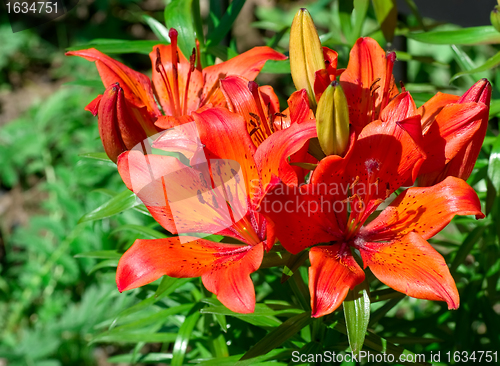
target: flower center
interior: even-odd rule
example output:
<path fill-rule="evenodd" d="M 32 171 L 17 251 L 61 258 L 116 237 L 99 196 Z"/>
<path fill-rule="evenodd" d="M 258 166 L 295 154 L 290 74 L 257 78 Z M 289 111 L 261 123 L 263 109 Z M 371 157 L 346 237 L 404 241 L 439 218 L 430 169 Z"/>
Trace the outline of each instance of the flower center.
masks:
<path fill-rule="evenodd" d="M 168 95 L 168 100 L 171 110 L 173 116 L 178 117 L 187 114 L 188 98 L 191 75 L 195 68 L 196 56 L 196 52 L 194 48 L 190 57 L 190 66 L 187 74 L 183 98 L 181 98 L 181 94 L 179 88 L 179 53 L 177 45 L 178 33 L 173 27 L 169 31 L 169 35 L 171 39 L 171 43 L 170 47 L 171 53 L 171 63 L 170 68 L 168 73 L 162 61 L 160 49 L 156 47 L 156 56 L 155 69 L 161 76 L 164 85 Z"/>

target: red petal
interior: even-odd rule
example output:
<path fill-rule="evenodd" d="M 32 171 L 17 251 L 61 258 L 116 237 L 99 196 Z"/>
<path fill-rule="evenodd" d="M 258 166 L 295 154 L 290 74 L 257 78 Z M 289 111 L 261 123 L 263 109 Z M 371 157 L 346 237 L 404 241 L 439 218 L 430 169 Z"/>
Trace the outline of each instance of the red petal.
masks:
<path fill-rule="evenodd" d="M 190 242 L 181 245 L 178 237 L 171 238 L 150 240 L 136 240 L 132 247 L 123 255 L 119 262 L 116 277 L 117 286 L 120 292 L 146 285 L 165 275 L 178 278 L 195 277 L 201 276 L 204 283 L 208 290 L 216 294 L 221 302 L 231 310 L 242 313 L 248 313 L 253 311 L 255 304 L 255 294 L 249 274 L 259 269 L 263 256 L 263 245 L 259 243 L 256 247 L 216 243 L 193 237 L 183 237 Z"/>
<path fill-rule="evenodd" d="M 261 173 L 262 185 L 264 188 L 271 180 L 273 175 L 278 177 L 284 182 L 288 184 L 296 184 L 303 183 L 306 172 L 301 168 L 297 166 L 293 166 L 289 164 L 288 157 L 293 156 L 290 162 L 305 162 L 307 153 L 308 142 L 311 138 L 316 137 L 316 125 L 314 121 L 297 124 L 293 124 L 288 128 L 284 130 L 276 132 L 263 142 L 259 147 L 255 155 L 255 160 Z"/>
<path fill-rule="evenodd" d="M 398 93 L 397 88 L 394 83 L 392 75 L 387 75 L 387 61 L 385 51 L 380 47 L 376 41 L 367 37 L 358 39 L 356 43 L 351 50 L 347 69 L 343 72 L 340 78 L 340 82 L 349 103 L 350 121 L 358 133 L 370 122 L 377 119 L 383 99 L 389 100 Z M 384 95 L 384 88 L 388 80 L 388 86 L 387 95 Z M 376 91 L 374 84 L 378 78 L 380 80 L 375 84 L 380 86 Z"/>
<path fill-rule="evenodd" d="M 439 92 L 418 109 L 418 113 L 422 116 L 421 122 L 422 126 L 422 133 L 425 134 L 434 121 L 436 117 L 440 112 L 446 105 L 456 103 L 459 98 L 460 97 L 453 95 Z"/>
<path fill-rule="evenodd" d="M 124 90 L 126 99 L 139 108 L 146 106 L 149 113 L 153 116 L 157 116 L 161 115 L 155 102 L 151 87 L 151 83 L 148 77 L 131 69 L 119 62 L 104 54 L 94 48 L 91 49 L 67 52 L 66 55 L 80 56 L 89 61 L 95 61 L 98 70 L 104 85 L 107 89 L 111 85 L 118 82 Z"/>
<path fill-rule="evenodd" d="M 276 51 L 268 47 L 255 47 L 250 50 L 239 55 L 225 62 L 215 65 L 203 69 L 203 78 L 205 82 L 201 96 L 202 104 L 211 103 L 215 106 L 225 104 L 223 93 L 219 90 L 219 80 L 231 75 L 238 75 L 249 80 L 254 80 L 264 65 L 267 60 L 285 60 L 287 57 Z"/>
<path fill-rule="evenodd" d="M 429 239 L 443 229 L 455 215 L 474 215 L 478 218 L 483 218 L 480 202 L 475 192 L 465 181 L 453 177 L 449 177 L 442 182 L 432 187 L 416 188 L 410 188 L 401 193 L 378 217 L 361 230 L 360 235 L 368 241 L 390 241 L 399 239 L 411 232 L 415 232 L 425 239 Z"/>
<path fill-rule="evenodd" d="M 102 97 L 102 95 L 98 95 L 95 99 L 90 102 L 84 109 L 90 112 L 95 116 L 97 116 L 98 112 L 99 104 Z"/>
<path fill-rule="evenodd" d="M 255 146 L 259 146 L 265 138 L 269 137 L 272 133 L 272 126 L 270 126 L 270 116 L 274 113 L 269 111 L 263 97 L 260 92 L 256 91 L 254 96 L 250 89 L 248 80 L 238 76 L 230 76 L 220 81 L 220 87 L 226 99 L 229 110 L 240 115 L 245 119 L 248 133 L 249 133 Z M 265 98 L 269 101 L 271 99 L 275 100 L 276 96 Z"/>
<path fill-rule="evenodd" d="M 242 239 L 234 230 L 227 229 L 234 225 L 226 203 L 226 196 L 221 187 L 212 188 L 208 165 L 199 164 L 196 168 L 187 167 L 174 157 L 149 154 L 145 155 L 138 151 L 130 151 L 119 156 L 118 163 L 118 170 L 125 184 L 141 199 L 157 222 L 172 233 L 218 233 Z M 241 206 L 246 206 L 246 197 L 241 194 L 236 198 Z"/>
<path fill-rule="evenodd" d="M 352 256 L 348 249 L 343 249 L 340 243 L 334 245 L 313 247 L 310 251 L 309 256 L 311 263 L 309 270 L 309 287 L 311 298 L 312 316 L 317 318 L 331 313 L 338 308 L 345 298 L 349 290 L 352 289 L 363 281 L 365 277 L 364 273 Z"/>
<path fill-rule="evenodd" d="M 178 53 L 177 76 L 177 87 L 174 81 L 174 69 L 172 63 L 172 50 L 171 45 L 157 45 L 150 54 L 150 58 L 153 66 L 152 73 L 152 78 L 156 93 L 165 115 L 178 117 L 184 115 L 188 115 L 199 108 L 200 104 L 200 93 L 203 87 L 203 77 L 201 72 L 196 69 L 192 70 L 189 79 L 189 84 L 187 88 L 188 79 L 188 75 L 191 68 L 191 64 L 184 56 L 181 51 L 177 48 Z M 162 76 L 156 69 L 157 59 L 157 52 L 156 48 L 160 50 L 160 60 L 168 80 L 164 80 Z M 175 97 L 175 90 L 178 90 L 179 100 Z M 170 94 L 165 83 L 165 82 L 169 82 Z M 184 101 L 188 103 L 184 107 Z"/>
<path fill-rule="evenodd" d="M 252 187 L 258 186 L 260 181 L 255 162 L 253 157 L 255 153 L 255 147 L 248 134 L 245 120 L 239 115 L 222 108 L 212 108 L 199 113 L 192 113 L 196 122 L 201 141 L 205 146 L 205 154 L 208 162 L 212 159 L 225 159 L 234 160 L 240 165 L 246 187 L 247 196 L 251 197 L 253 193 Z"/>
<path fill-rule="evenodd" d="M 421 167 L 420 174 L 424 174 L 436 171 L 441 171 L 449 161 L 455 157 L 471 140 L 476 139 L 476 133 L 480 127 L 483 116 L 487 116 L 487 108 L 484 104 L 470 103 L 464 104 L 453 104 L 445 106 L 436 117 L 435 120 L 426 132 L 423 139 L 424 145 L 424 149 L 427 155 L 427 159 Z"/>
<path fill-rule="evenodd" d="M 447 302 L 449 309 L 457 309 L 459 305 L 459 296 L 455 283 L 443 258 L 429 243 L 416 233 L 411 232 L 402 238 L 392 243 L 365 243 L 363 248 L 359 248 L 366 268 L 368 265 L 375 276 L 386 285 L 415 298 Z"/>
<path fill-rule="evenodd" d="M 293 254 L 297 254 L 302 250 L 312 245 L 339 239 L 342 234 L 335 220 L 334 206 L 325 192 L 315 190 L 314 185 L 296 186 L 288 186 L 280 182 L 272 181 L 267 191 L 259 206 L 258 212 L 274 223 L 276 236 L 280 241 L 284 248 Z"/>
<path fill-rule="evenodd" d="M 415 178 L 419 168 L 423 161 L 424 155 L 421 148 L 407 131 L 414 131 L 411 125 L 420 126 L 420 116 L 416 116 L 403 121 L 390 121 L 386 122 L 376 121 L 371 123 L 364 128 L 353 148 L 350 159 L 347 164 L 347 177 L 351 177 L 351 182 L 357 180 L 358 184 L 353 187 L 353 193 L 358 194 L 361 198 L 369 196 L 371 200 L 384 199 L 401 186 L 411 177 Z"/>
<path fill-rule="evenodd" d="M 219 258 L 211 264 L 211 269 L 202 275 L 202 280 L 206 288 L 211 292 L 217 295 L 217 297 L 226 307 L 235 312 L 240 313 L 253 313 L 255 306 L 255 293 L 253 284 L 250 275 L 260 267 L 263 257 L 264 252 L 263 243 L 257 245 L 239 253 L 232 254 L 230 250 L 225 253 L 220 253 Z"/>

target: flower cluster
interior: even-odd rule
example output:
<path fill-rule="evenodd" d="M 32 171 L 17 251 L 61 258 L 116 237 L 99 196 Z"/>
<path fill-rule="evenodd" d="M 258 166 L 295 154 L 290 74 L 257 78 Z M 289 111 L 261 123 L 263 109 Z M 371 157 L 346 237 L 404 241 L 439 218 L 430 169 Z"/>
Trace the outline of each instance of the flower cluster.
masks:
<path fill-rule="evenodd" d="M 175 277 L 201 277 L 206 288 L 231 310 L 241 313 L 254 312 L 255 292 L 250 275 L 259 269 L 265 256 L 278 241 L 291 255 L 309 250 L 309 284 L 312 317 L 321 317 L 338 309 L 350 290 L 365 280 L 364 268 L 368 267 L 379 281 L 414 298 L 443 301 L 453 310 L 459 306 L 458 291 L 444 259 L 427 241 L 445 227 L 455 215 L 473 215 L 484 218 L 476 193 L 465 181 L 471 173 L 487 129 L 491 86 L 487 80 L 479 81 L 461 96 L 439 93 L 418 109 L 406 88 L 399 92 L 391 70 L 396 60 L 395 52 L 387 53 L 371 38 L 360 38 L 352 48 L 347 69 L 337 69 L 337 52 L 321 46 L 313 23 L 306 10 L 300 9 L 292 24 L 290 44 L 291 72 L 297 91 L 290 96 L 287 108 L 282 110 L 271 86 L 259 86 L 253 81 L 267 60 L 285 60 L 285 56 L 267 47 L 258 47 L 220 64 L 202 69 L 196 49 L 188 59 L 177 48 L 177 31 L 170 29 L 171 45 L 158 45 L 151 52 L 152 80 L 94 49 L 68 52 L 95 62 L 107 90 L 86 107 L 98 117 L 100 134 L 106 153 L 116 163 L 125 185 L 140 198 L 156 221 L 173 235 L 164 239 L 136 240 L 119 261 L 116 279 L 120 292 L 145 285 L 164 275 Z M 224 236 L 223 241 L 213 241 L 212 233 Z"/>

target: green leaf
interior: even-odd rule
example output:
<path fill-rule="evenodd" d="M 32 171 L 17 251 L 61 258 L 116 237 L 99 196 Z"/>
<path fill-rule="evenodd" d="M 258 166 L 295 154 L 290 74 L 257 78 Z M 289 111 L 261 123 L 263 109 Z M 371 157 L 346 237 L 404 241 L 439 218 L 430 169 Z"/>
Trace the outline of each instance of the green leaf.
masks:
<path fill-rule="evenodd" d="M 414 33 L 412 32 L 405 35 L 409 38 L 423 43 L 438 44 L 454 44 L 465 45 L 488 44 L 493 44 L 500 43 L 500 33 L 491 26 L 482 26 L 478 27 L 472 27 L 455 30 Z"/>
<path fill-rule="evenodd" d="M 500 195 L 500 135 L 497 136 L 492 148 L 490 155 L 488 169 L 488 176 L 492 183 L 495 189 L 498 197 Z"/>
<path fill-rule="evenodd" d="M 268 61 L 267 61 L 262 69 L 261 73 L 282 74 L 290 74 L 290 64 L 289 60 L 280 61 L 270 60 Z"/>
<path fill-rule="evenodd" d="M 245 354 L 236 365 L 240 366 L 252 364 L 252 358 L 263 355 L 278 347 L 287 340 L 299 332 L 303 328 L 309 325 L 313 320 L 310 312 L 304 312 L 293 317 L 287 320 L 260 340 L 247 352 Z"/>
<path fill-rule="evenodd" d="M 142 17 L 145 22 L 146 22 L 153 32 L 158 38 L 159 40 L 170 43 L 170 38 L 168 33 L 168 29 L 161 23 L 155 19 L 147 15 L 143 15 Z"/>
<path fill-rule="evenodd" d="M 101 80 L 73 80 L 75 81 L 70 81 L 63 84 L 64 85 L 72 85 L 81 86 L 90 87 L 98 89 L 103 89 L 103 84 Z"/>
<path fill-rule="evenodd" d="M 123 54 L 132 53 L 149 54 L 153 49 L 153 47 L 159 44 L 169 44 L 161 41 L 145 41 L 141 40 L 137 41 L 133 41 L 113 40 L 109 39 L 103 40 L 97 39 L 86 44 L 74 46 L 67 48 L 67 51 L 72 51 L 86 49 L 91 48 L 95 48 L 100 51 L 106 54 Z"/>
<path fill-rule="evenodd" d="M 349 343 L 351 348 L 351 352 L 357 356 L 362 349 L 370 317 L 370 306 L 369 287 L 366 281 L 357 286 L 353 290 L 349 290 L 346 298 L 343 303 L 344 312 Z"/>
<path fill-rule="evenodd" d="M 482 72 L 487 71 L 499 65 L 500 63 L 500 52 L 499 52 L 489 59 L 482 65 L 473 69 L 467 71 L 463 71 L 456 74 L 451 78 L 450 82 L 456 79 L 461 76 L 468 74 L 478 73 Z"/>
<path fill-rule="evenodd" d="M 158 301 L 163 298 L 169 295 L 177 289 L 186 283 L 191 281 L 193 278 L 180 278 L 180 279 L 163 276 L 162 280 L 155 294 L 143 300 L 137 304 L 122 311 L 113 321 L 110 327 L 111 329 L 117 324 L 119 320 L 137 312 L 144 309 Z"/>
<path fill-rule="evenodd" d="M 387 42 L 392 42 L 397 24 L 397 6 L 395 0 L 372 0 L 375 12 L 376 17 L 381 29 L 384 36 Z"/>
<path fill-rule="evenodd" d="M 108 363 L 130 364 L 145 363 L 154 363 L 156 364 L 161 362 L 166 363 L 172 358 L 172 354 L 168 353 L 149 353 L 145 354 L 137 354 L 134 358 L 129 354 L 118 355 L 107 358 Z"/>
<path fill-rule="evenodd" d="M 353 11 L 353 1 L 339 1 L 339 17 L 341 29 L 343 34 L 346 38 L 350 44 L 353 44 L 352 40 L 353 38 L 352 32 L 351 15 Z"/>
<path fill-rule="evenodd" d="M 369 0 L 354 0 L 354 10 L 352 14 L 353 21 L 352 34 L 350 38 L 352 44 L 354 44 L 357 39 L 361 36 L 362 29 L 366 16 L 369 6 Z"/>
<path fill-rule="evenodd" d="M 192 337 L 193 330 L 197 322 L 201 315 L 199 311 L 205 304 L 197 303 L 191 308 L 189 315 L 185 319 L 181 327 L 180 327 L 178 335 L 177 335 L 173 349 L 173 357 L 170 366 L 182 366 L 184 358 L 190 338 Z"/>
<path fill-rule="evenodd" d="M 112 231 L 110 234 L 111 235 L 121 231 L 130 231 L 141 235 L 143 237 L 141 238 L 150 239 L 160 239 L 168 237 L 168 236 L 156 230 L 144 226 L 138 225 L 127 224 L 119 227 Z"/>
<path fill-rule="evenodd" d="M 450 270 L 451 274 L 455 273 L 459 265 L 462 264 L 467 256 L 473 248 L 481 239 L 484 232 L 486 228 L 483 226 L 481 227 L 477 227 L 470 232 L 465 239 L 462 244 L 459 248 L 451 265 Z"/>
<path fill-rule="evenodd" d="M 77 258 L 89 258 L 108 259 L 118 259 L 120 258 L 122 254 L 117 252 L 118 251 L 110 250 L 102 250 L 98 251 L 92 251 L 80 253 L 75 255 L 74 257 Z"/>
<path fill-rule="evenodd" d="M 84 158 L 92 159 L 102 161 L 108 162 L 112 162 L 109 158 L 105 152 L 94 152 L 92 153 L 86 153 L 80 154 L 77 156 Z M 102 86 L 102 83 L 103 82 L 99 81 L 101 84 Z M 117 165 L 115 164 L 113 163 L 113 165 Z"/>
<path fill-rule="evenodd" d="M 195 37 L 195 32 L 193 23 L 192 6 L 192 0 L 172 0 L 165 8 L 165 23 L 168 28 L 175 28 L 178 33 L 178 46 L 185 57 L 189 58 L 192 52 L 192 50 L 196 48 Z"/>
<path fill-rule="evenodd" d="M 217 45 L 221 42 L 231 29 L 233 24 L 235 20 L 239 14 L 242 8 L 245 3 L 245 0 L 233 0 L 228 7 L 226 11 L 215 28 L 207 36 L 206 48 L 213 45 Z"/>
<path fill-rule="evenodd" d="M 95 265 L 90 269 L 89 274 L 91 274 L 100 269 L 105 268 L 111 267 L 112 268 L 116 268 L 118 264 L 119 259 L 108 259 L 98 263 Z"/>
<path fill-rule="evenodd" d="M 142 332 L 129 332 L 105 333 L 101 335 L 96 336 L 93 340 L 93 342 L 106 342 L 129 343 L 145 342 L 148 343 L 161 343 L 174 342 L 177 337 L 177 333 L 152 333 L 148 331 Z"/>
<path fill-rule="evenodd" d="M 126 190 L 113 197 L 108 201 L 91 212 L 84 215 L 79 221 L 79 223 L 103 219 L 117 214 L 129 209 L 137 205 L 136 197 L 134 193 L 129 190 Z"/>

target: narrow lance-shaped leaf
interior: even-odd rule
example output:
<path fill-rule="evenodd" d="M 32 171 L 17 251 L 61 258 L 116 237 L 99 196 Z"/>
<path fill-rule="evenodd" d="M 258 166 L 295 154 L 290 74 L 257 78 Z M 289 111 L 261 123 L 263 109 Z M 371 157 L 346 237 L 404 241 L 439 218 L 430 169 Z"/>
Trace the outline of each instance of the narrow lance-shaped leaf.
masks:
<path fill-rule="evenodd" d="M 500 52 L 499 52 L 485 62 L 485 63 L 478 67 L 474 68 L 470 70 L 460 72 L 454 75 L 450 80 L 450 82 L 456 79 L 461 76 L 468 74 L 480 73 L 481 72 L 487 71 L 499 65 L 500 63 Z"/>
<path fill-rule="evenodd" d="M 108 201 L 91 212 L 84 215 L 79 221 L 79 223 L 97 220 L 109 217 L 115 215 L 133 207 L 137 205 L 136 197 L 134 193 L 128 190 L 120 193 L 112 198 Z"/>
<path fill-rule="evenodd" d="M 488 176 L 492 183 L 495 188 L 497 194 L 500 198 L 500 136 L 497 137 L 493 145 L 489 160 L 488 172 Z"/>
<path fill-rule="evenodd" d="M 348 292 L 347 296 L 343 303 L 348 338 L 352 353 L 358 356 L 361 349 L 362 349 L 370 317 L 370 306 L 369 287 L 366 281 L 363 282 L 352 290 Z"/>
<path fill-rule="evenodd" d="M 218 45 L 228 33 L 231 29 L 233 24 L 240 12 L 246 0 L 234 0 L 228 7 L 226 11 L 220 20 L 217 26 L 213 31 L 208 34 L 207 39 L 207 47 L 214 45 Z"/>
<path fill-rule="evenodd" d="M 187 56 L 191 54 L 192 50 L 196 48 L 195 39 L 195 32 L 193 23 L 192 6 L 192 0 L 173 0 L 165 7 L 165 23 L 168 28 L 175 28 L 178 33 L 178 46 L 183 54 Z"/>
<path fill-rule="evenodd" d="M 471 27 L 462 29 L 447 31 L 437 31 L 417 33 L 408 33 L 407 37 L 420 42 L 434 44 L 456 44 L 465 45 L 488 44 L 493 44 L 500 43 L 500 33 L 492 26 L 481 26 L 479 27 Z"/>
<path fill-rule="evenodd" d="M 394 36 L 394 32 L 397 24 L 397 8 L 395 0 L 372 0 L 376 16 L 383 34 L 387 42 L 392 42 Z"/>
<path fill-rule="evenodd" d="M 313 320 L 310 312 L 305 312 L 287 320 L 259 341 L 244 355 L 236 365 L 240 366 L 252 364 L 252 358 L 265 354 L 279 346 L 291 337 L 298 333 L 301 329 L 310 324 Z"/>
<path fill-rule="evenodd" d="M 148 25 L 156 36 L 157 36 L 159 40 L 164 41 L 170 43 L 170 38 L 168 34 L 168 29 L 161 23 L 152 17 L 146 15 L 142 15 L 143 19 Z"/>

